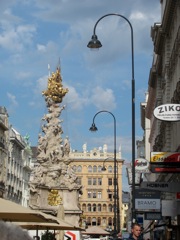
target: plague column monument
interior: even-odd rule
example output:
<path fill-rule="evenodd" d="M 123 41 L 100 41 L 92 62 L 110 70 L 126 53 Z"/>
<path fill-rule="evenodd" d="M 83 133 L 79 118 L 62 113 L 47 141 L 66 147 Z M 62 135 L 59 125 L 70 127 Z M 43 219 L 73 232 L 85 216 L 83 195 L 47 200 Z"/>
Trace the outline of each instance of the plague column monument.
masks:
<path fill-rule="evenodd" d="M 75 226 L 79 226 L 80 217 L 81 211 L 78 206 L 78 199 L 81 191 L 81 187 L 77 182 L 77 178 L 73 171 L 69 165 L 71 161 L 69 157 L 70 147 L 68 136 L 63 141 L 61 134 L 63 133 L 61 125 L 62 120 L 58 119 L 65 106 L 61 106 L 64 97 L 68 91 L 68 89 L 63 88 L 60 68 L 57 68 L 56 72 L 51 75 L 48 79 L 48 85 L 47 90 L 43 91 L 42 93 L 45 98 L 48 113 L 44 115 L 42 119 L 45 122 L 42 126 L 42 133 L 38 137 L 37 159 L 37 163 L 32 173 L 32 179 L 30 183 L 30 197 L 29 204 L 31 208 L 40 210 L 46 213 L 49 213 L 61 218 Z"/>

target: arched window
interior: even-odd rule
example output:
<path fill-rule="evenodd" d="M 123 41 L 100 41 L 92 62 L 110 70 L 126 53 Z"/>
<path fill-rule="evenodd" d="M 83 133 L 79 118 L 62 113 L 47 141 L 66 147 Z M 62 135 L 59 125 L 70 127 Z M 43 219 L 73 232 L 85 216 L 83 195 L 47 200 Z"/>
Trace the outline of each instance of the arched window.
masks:
<path fill-rule="evenodd" d="M 88 166 L 88 172 L 91 173 L 92 173 L 92 166 Z"/>
<path fill-rule="evenodd" d="M 98 172 L 102 172 L 102 166 L 98 166 Z"/>
<path fill-rule="evenodd" d="M 108 225 L 111 226 L 113 225 L 112 220 L 112 218 L 108 218 Z"/>
<path fill-rule="evenodd" d="M 86 204 L 83 204 L 82 207 L 82 211 L 85 212 L 86 210 Z"/>
<path fill-rule="evenodd" d="M 107 208 L 106 204 L 103 204 L 103 212 L 106 212 L 107 210 Z"/>
<path fill-rule="evenodd" d="M 88 204 L 87 208 L 88 206 L 88 211 L 91 212 L 91 204 Z"/>
<path fill-rule="evenodd" d="M 108 173 L 112 173 L 113 171 L 113 170 L 112 166 L 108 166 Z"/>
<path fill-rule="evenodd" d="M 91 224 L 91 218 L 89 216 L 87 219 L 87 225 L 90 226 Z"/>
<path fill-rule="evenodd" d="M 109 212 L 112 212 L 113 211 L 113 207 L 112 204 L 109 204 L 108 207 Z"/>
<path fill-rule="evenodd" d="M 77 168 L 77 172 L 82 172 L 82 166 L 79 165 Z"/>
<path fill-rule="evenodd" d="M 75 173 L 76 171 L 76 166 L 75 164 L 72 168 L 74 171 Z"/>
<path fill-rule="evenodd" d="M 98 204 L 98 211 L 101 212 L 101 204 Z"/>
<path fill-rule="evenodd" d="M 101 218 L 99 216 L 97 220 L 97 225 L 100 226 L 101 224 Z"/>
<path fill-rule="evenodd" d="M 96 204 L 93 204 L 93 212 L 96 212 Z"/>
<path fill-rule="evenodd" d="M 96 226 L 97 225 L 96 222 L 96 218 L 94 216 L 92 219 L 92 226 Z"/>
<path fill-rule="evenodd" d="M 97 172 L 97 166 L 93 166 L 93 172 Z"/>

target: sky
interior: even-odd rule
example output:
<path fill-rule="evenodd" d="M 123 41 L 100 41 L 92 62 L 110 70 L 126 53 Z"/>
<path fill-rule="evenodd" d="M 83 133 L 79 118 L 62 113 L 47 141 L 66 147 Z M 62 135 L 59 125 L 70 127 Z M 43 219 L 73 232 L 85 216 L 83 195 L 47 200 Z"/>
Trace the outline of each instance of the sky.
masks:
<path fill-rule="evenodd" d="M 42 91 L 47 89 L 48 74 L 56 71 L 56 67 L 60 64 L 64 87 L 70 90 L 62 102 L 66 107 L 61 116 L 64 139 L 68 135 L 72 150 L 82 151 L 82 146 L 86 142 L 88 151 L 95 148 L 101 148 L 104 144 L 108 144 L 108 152 L 113 151 L 114 143 L 114 123 L 111 114 L 102 113 L 97 116 L 95 122 L 98 130 L 95 134 L 89 131 L 94 115 L 99 111 L 105 110 L 111 112 L 116 118 L 116 132 L 117 152 L 121 148 L 122 157 L 127 162 L 131 161 L 131 83 L 132 77 L 131 54 L 131 37 L 130 26 L 123 18 L 116 16 L 109 16 L 102 19 L 97 25 L 96 33 L 103 46 L 97 51 L 90 50 L 87 45 L 91 38 L 94 26 L 98 19 L 106 14 L 117 13 L 127 18 L 133 27 L 134 45 L 135 94 L 136 134 L 136 140 L 141 140 L 143 136 L 140 118 L 140 103 L 145 101 L 145 94 L 148 88 L 148 79 L 153 57 L 153 44 L 151 38 L 151 28 L 155 22 L 160 22 L 161 16 L 160 1 L 154 0 L 81 0 L 1 0 L 0 8 L 0 106 L 6 107 L 9 115 L 9 123 L 23 136 L 29 133 L 31 145 L 36 146 L 38 142 L 38 134 L 41 133 L 42 118 L 47 111 Z"/>

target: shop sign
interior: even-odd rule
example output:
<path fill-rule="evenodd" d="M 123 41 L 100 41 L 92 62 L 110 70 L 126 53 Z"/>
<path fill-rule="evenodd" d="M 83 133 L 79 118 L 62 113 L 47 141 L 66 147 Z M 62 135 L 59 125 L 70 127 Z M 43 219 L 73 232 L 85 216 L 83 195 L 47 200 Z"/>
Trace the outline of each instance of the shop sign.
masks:
<path fill-rule="evenodd" d="M 161 206 L 160 201 L 160 192 L 152 190 L 140 189 L 136 189 L 135 192 L 135 207 L 137 210 L 138 211 L 159 211 Z"/>
<path fill-rule="evenodd" d="M 135 199 L 135 207 L 138 211 L 141 210 L 147 211 L 154 210 L 160 210 L 160 199 Z"/>
<path fill-rule="evenodd" d="M 137 158 L 139 159 L 135 159 L 135 171 L 146 172 L 147 168 L 148 170 L 149 165 L 149 161 L 145 159 L 141 158 Z"/>
<path fill-rule="evenodd" d="M 180 164 L 180 152 L 151 152 L 150 163 L 154 164 L 158 163 L 157 164 L 161 163 L 164 164 L 169 163 L 167 164 L 172 163 L 176 163 Z"/>
<path fill-rule="evenodd" d="M 146 212 L 144 215 L 144 219 L 147 220 L 161 220 L 162 219 L 162 215 L 161 212 Z"/>
<path fill-rule="evenodd" d="M 180 182 L 142 182 L 140 185 L 141 188 L 150 189 L 163 192 L 173 192 L 175 193 L 179 191 L 180 187 Z"/>
<path fill-rule="evenodd" d="M 157 119 L 165 121 L 179 121 L 180 119 L 180 104 L 164 104 L 159 106 L 154 109 L 154 115 Z"/>

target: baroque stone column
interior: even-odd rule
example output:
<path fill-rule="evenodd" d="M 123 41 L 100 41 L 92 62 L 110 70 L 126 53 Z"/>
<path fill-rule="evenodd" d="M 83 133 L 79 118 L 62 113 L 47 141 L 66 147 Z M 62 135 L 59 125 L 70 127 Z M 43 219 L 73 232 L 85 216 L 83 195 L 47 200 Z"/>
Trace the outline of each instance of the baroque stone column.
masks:
<path fill-rule="evenodd" d="M 61 105 L 63 98 L 68 91 L 68 89 L 63 89 L 62 80 L 60 72 L 60 68 L 57 68 L 56 72 L 51 75 L 48 79 L 48 89 L 42 93 L 45 97 L 48 113 L 44 115 L 42 119 L 44 123 L 42 126 L 42 133 L 38 136 L 37 159 L 37 164 L 32 173 L 33 178 L 30 184 L 30 199 L 29 203 L 31 208 L 41 210 L 44 212 L 53 214 L 64 219 L 75 226 L 79 226 L 79 223 L 81 211 L 78 206 L 79 193 L 81 192 L 81 187 L 77 182 L 77 177 L 69 165 L 71 161 L 69 157 L 70 147 L 68 136 L 63 140 L 61 135 L 63 133 L 61 125 L 62 120 L 58 119 L 65 107 Z"/>

